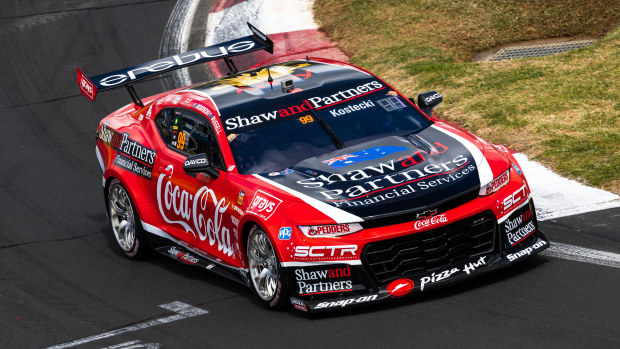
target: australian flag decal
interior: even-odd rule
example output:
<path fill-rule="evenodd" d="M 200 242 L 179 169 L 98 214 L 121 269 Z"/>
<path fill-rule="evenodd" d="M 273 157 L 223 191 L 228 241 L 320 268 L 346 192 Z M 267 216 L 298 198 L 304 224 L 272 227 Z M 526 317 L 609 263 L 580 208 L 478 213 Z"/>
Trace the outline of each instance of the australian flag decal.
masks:
<path fill-rule="evenodd" d="M 346 154 L 322 161 L 323 163 L 332 167 L 332 168 L 337 169 L 364 161 L 375 160 L 400 151 L 406 151 L 407 147 L 389 146 L 377 147 L 369 148 L 348 154 Z"/>

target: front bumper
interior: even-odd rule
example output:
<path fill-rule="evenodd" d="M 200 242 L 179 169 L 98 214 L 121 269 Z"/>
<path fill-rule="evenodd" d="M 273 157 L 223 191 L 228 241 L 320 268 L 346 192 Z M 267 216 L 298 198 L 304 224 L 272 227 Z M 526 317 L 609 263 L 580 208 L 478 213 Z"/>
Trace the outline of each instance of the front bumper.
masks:
<path fill-rule="evenodd" d="M 364 246 L 360 260 L 325 263 L 284 268 L 293 307 L 302 311 L 318 312 L 372 303 L 419 293 L 446 284 L 460 281 L 471 276 L 503 267 L 540 252 L 549 246 L 549 241 L 538 228 L 533 201 L 531 200 L 502 221 L 497 221 L 489 210 L 441 228 L 394 239 L 371 243 Z"/>

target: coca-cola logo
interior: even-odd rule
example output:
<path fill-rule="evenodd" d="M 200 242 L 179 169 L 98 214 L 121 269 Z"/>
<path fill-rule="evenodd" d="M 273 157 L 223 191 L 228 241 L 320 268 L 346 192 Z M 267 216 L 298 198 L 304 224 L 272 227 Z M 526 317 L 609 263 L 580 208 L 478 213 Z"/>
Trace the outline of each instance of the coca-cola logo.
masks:
<path fill-rule="evenodd" d="M 248 213 L 252 213 L 266 220 L 270 218 L 282 202 L 283 201 L 273 196 L 259 190 L 257 190 L 247 210 Z"/>
<path fill-rule="evenodd" d="M 418 230 L 426 228 L 432 225 L 443 223 L 446 223 L 448 220 L 445 214 L 441 214 L 441 215 L 434 216 L 426 219 L 415 221 L 414 226 L 415 229 Z"/>
<path fill-rule="evenodd" d="M 218 250 L 230 257 L 233 253 L 233 248 L 231 242 L 229 229 L 222 226 L 222 218 L 230 203 L 226 204 L 224 197 L 218 200 L 213 190 L 205 186 L 201 187 L 195 194 L 191 194 L 177 185 L 173 184 L 170 180 L 166 180 L 167 175 L 163 173 L 159 177 L 157 185 L 157 200 L 160 213 L 165 221 L 170 224 L 177 224 L 183 227 L 186 231 L 202 241 L 208 241 L 211 246 L 217 244 Z M 214 217 L 208 218 L 204 216 L 210 212 L 206 209 L 211 201 L 215 207 L 212 213 Z M 169 165 L 165 170 L 173 170 L 172 165 Z"/>

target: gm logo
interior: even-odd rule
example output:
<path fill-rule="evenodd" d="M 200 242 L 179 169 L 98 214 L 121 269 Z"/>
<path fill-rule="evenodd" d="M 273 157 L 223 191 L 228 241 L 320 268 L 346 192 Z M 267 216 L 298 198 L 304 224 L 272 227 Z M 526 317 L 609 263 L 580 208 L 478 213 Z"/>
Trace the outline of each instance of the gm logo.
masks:
<path fill-rule="evenodd" d="M 292 228 L 290 227 L 281 227 L 279 231 L 279 239 L 282 240 L 289 240 L 291 237 Z"/>

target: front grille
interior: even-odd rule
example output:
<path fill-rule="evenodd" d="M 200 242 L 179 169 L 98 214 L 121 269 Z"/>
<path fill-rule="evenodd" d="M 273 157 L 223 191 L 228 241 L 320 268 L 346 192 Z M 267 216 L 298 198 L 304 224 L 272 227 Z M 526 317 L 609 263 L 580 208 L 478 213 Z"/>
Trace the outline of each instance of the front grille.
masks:
<path fill-rule="evenodd" d="M 497 221 L 490 210 L 437 229 L 413 234 L 398 238 L 375 242 L 366 245 L 362 254 L 363 263 L 375 280 L 381 283 L 402 277 L 412 278 L 456 267 L 460 268 L 474 257 L 488 254 L 494 251 L 496 244 Z"/>

